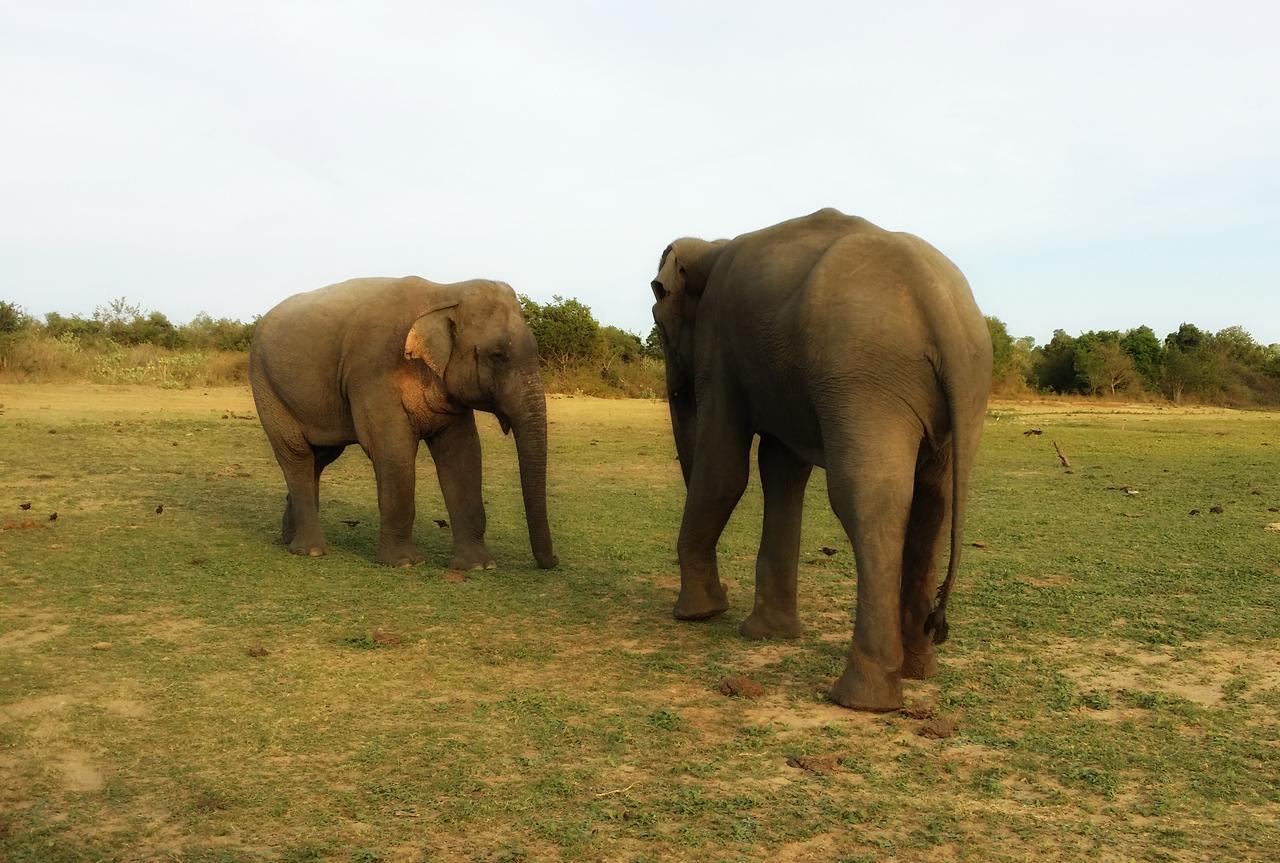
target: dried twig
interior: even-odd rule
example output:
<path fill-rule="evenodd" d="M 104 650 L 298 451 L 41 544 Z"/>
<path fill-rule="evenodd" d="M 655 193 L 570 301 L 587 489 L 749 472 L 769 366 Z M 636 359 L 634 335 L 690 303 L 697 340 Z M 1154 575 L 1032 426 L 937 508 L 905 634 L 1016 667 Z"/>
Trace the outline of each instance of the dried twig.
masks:
<path fill-rule="evenodd" d="M 1071 466 L 1068 459 L 1056 441 L 1053 441 L 1054 447 L 1061 462 L 1063 467 L 1069 469 Z"/>
<path fill-rule="evenodd" d="M 599 793 L 593 796 L 599 798 L 624 793 L 634 787 L 638 782 L 633 782 L 632 784 L 625 787 Z"/>

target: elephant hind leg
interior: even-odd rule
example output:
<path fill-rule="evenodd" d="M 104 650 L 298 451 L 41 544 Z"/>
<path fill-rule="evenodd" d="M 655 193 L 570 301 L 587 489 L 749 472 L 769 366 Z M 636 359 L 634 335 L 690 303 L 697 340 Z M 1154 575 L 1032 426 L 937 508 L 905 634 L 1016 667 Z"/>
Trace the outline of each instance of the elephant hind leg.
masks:
<path fill-rule="evenodd" d="M 318 473 L 337 456 L 328 454 L 322 465 L 318 463 L 317 453 L 307 441 L 303 429 L 266 386 L 254 386 L 254 395 L 266 435 L 285 479 L 288 491 L 282 525 L 282 539 L 292 553 L 307 556 L 322 556 L 327 550 L 318 517 Z"/>
<path fill-rule="evenodd" d="M 834 430 L 845 438 L 827 449 L 829 498 L 854 547 L 857 571 L 857 604 L 852 644 L 846 668 L 831 690 L 831 700 L 846 707 L 879 712 L 902 707 L 903 648 L 901 598 L 904 544 L 911 512 L 915 469 L 920 437 L 905 420 L 902 428 L 887 428 L 882 416 L 873 432 L 855 427 Z"/>
<path fill-rule="evenodd" d="M 950 447 L 934 452 L 922 442 L 915 480 L 914 491 L 903 554 L 901 605 L 901 623 L 904 657 L 902 674 L 905 679 L 923 679 L 933 676 L 937 668 L 931 637 L 925 631 L 925 621 L 932 610 L 937 586 L 937 562 L 938 542 L 949 519 L 952 489 Z"/>
<path fill-rule="evenodd" d="M 313 447 L 315 485 L 314 502 L 318 514 L 319 504 L 319 481 L 323 470 L 343 453 L 345 446 L 327 446 L 323 447 Z M 287 545 L 291 544 L 296 537 L 297 529 L 293 511 L 292 498 L 291 494 L 287 494 L 282 519 L 282 541 Z"/>

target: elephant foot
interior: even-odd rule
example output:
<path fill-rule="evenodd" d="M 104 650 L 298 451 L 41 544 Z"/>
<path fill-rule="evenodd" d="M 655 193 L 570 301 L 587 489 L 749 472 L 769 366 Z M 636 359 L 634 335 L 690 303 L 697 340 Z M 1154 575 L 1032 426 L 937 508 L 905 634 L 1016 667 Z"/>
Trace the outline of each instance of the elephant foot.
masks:
<path fill-rule="evenodd" d="M 465 571 L 478 570 L 496 570 L 496 561 L 486 546 L 480 546 L 464 549 L 455 549 L 450 565 L 451 570 Z"/>
<path fill-rule="evenodd" d="M 409 567 L 423 562 L 426 558 L 413 543 L 399 543 L 391 545 L 383 545 L 380 549 L 377 560 L 380 564 L 397 567 Z"/>
<path fill-rule="evenodd" d="M 804 628 L 797 615 L 793 614 L 789 615 L 773 613 L 757 608 L 740 624 L 739 631 L 742 636 L 751 640 L 770 639 L 792 639 L 800 637 L 804 632 Z"/>
<path fill-rule="evenodd" d="M 938 670 L 938 663 L 931 649 L 920 652 L 905 650 L 901 675 L 903 679 L 922 680 L 930 678 L 936 675 Z"/>
<path fill-rule="evenodd" d="M 724 587 L 717 582 L 712 588 L 682 584 L 679 596 L 673 610 L 673 615 L 676 619 L 690 621 L 705 620 L 719 615 L 728 610 L 729 605 Z"/>
<path fill-rule="evenodd" d="M 840 678 L 835 683 L 829 693 L 830 700 L 837 704 L 851 709 L 872 712 L 888 712 L 900 709 L 903 705 L 901 678 L 899 673 L 876 672 L 864 673 L 851 661 Z"/>
<path fill-rule="evenodd" d="M 555 568 L 559 563 L 559 557 L 553 553 L 545 553 L 543 554 L 535 554 L 535 559 L 539 568 L 544 569 L 548 569 Z"/>
<path fill-rule="evenodd" d="M 310 557 L 320 557 L 327 554 L 327 546 L 323 540 L 308 540 L 296 537 L 287 544 L 290 553 L 301 556 Z"/>

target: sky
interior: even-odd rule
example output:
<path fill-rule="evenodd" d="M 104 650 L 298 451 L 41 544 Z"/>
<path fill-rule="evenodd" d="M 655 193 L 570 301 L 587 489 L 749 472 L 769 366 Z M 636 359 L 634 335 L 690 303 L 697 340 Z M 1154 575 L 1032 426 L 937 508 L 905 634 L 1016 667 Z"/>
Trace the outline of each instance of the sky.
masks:
<path fill-rule="evenodd" d="M 360 2 L 0 0 L 0 297 L 33 312 L 90 313 L 118 296 L 185 322 L 199 312 L 248 320 L 292 294 L 356 276 L 416 274 L 437 281 L 495 277 L 542 302 L 556 295 L 583 300 L 602 322 L 645 334 L 651 326 L 649 284 L 664 246 L 679 236 L 729 237 L 829 206 L 920 235 L 947 254 L 967 276 L 982 310 L 1043 344 L 1054 330 L 1123 329 L 1147 323 L 1161 336 L 1188 320 L 1210 330 L 1241 324 L 1264 344 L 1280 340 L 1280 5 L 1257 2 L 802 2 Z"/>

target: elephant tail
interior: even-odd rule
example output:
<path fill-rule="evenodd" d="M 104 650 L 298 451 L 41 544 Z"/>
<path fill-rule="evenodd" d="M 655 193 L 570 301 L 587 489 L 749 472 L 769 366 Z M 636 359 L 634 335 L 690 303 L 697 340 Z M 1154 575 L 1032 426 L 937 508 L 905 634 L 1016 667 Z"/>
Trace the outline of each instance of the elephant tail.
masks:
<path fill-rule="evenodd" d="M 972 387 L 958 386 L 944 366 L 939 377 L 947 398 L 952 435 L 951 475 L 952 495 L 949 560 L 945 577 L 938 590 L 935 607 L 924 622 L 924 632 L 932 635 L 933 644 L 941 644 L 946 641 L 949 631 L 946 615 L 946 606 L 961 561 L 969 479 L 980 441 L 982 409 L 974 411 L 971 407 L 985 405 L 986 392 L 968 392 Z M 971 421 L 976 412 L 977 422 Z"/>

